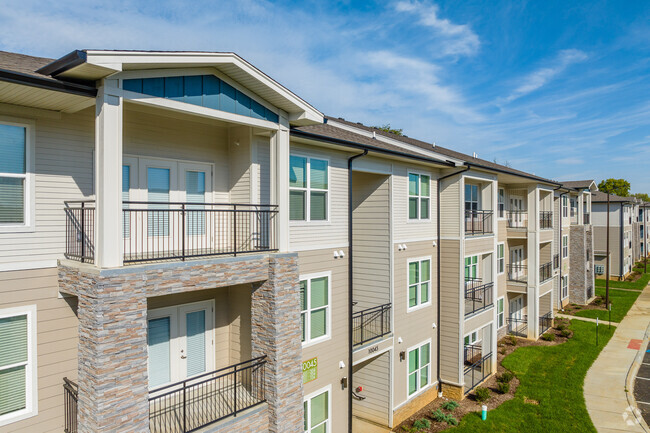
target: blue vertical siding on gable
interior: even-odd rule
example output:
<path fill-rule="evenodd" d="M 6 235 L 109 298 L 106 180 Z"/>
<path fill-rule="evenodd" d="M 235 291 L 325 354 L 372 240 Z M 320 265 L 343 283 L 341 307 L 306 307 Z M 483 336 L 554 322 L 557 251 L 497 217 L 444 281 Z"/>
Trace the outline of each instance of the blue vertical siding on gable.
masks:
<path fill-rule="evenodd" d="M 165 97 L 165 78 L 148 78 L 142 80 L 142 93 L 158 97 Z"/>
<path fill-rule="evenodd" d="M 220 110 L 220 80 L 216 77 L 212 75 L 204 75 L 203 78 L 203 94 L 202 105 L 205 107 Z"/>
<path fill-rule="evenodd" d="M 279 116 L 258 102 L 213 75 L 195 75 L 196 76 L 161 77 L 142 79 L 129 79 L 123 80 L 123 88 L 126 90 L 183 102 L 190 104 L 269 121 L 275 123 L 279 123 Z"/>

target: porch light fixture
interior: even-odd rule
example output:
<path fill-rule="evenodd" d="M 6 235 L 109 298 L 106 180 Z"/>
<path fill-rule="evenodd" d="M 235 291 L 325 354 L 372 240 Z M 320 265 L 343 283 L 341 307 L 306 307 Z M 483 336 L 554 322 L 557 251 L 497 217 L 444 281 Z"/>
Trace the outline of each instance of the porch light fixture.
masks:
<path fill-rule="evenodd" d="M 341 369 L 345 368 L 345 363 L 342 361 L 340 361 L 339 364 L 339 368 Z"/>
<path fill-rule="evenodd" d="M 400 361 L 404 361 L 406 357 L 406 352 L 404 351 L 400 351 L 399 356 Z"/>

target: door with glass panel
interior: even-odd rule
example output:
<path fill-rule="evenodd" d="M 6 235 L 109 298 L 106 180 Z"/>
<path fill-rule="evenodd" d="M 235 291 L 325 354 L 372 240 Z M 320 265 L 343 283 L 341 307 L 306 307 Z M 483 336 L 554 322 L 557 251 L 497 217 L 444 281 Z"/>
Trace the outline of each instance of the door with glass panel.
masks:
<path fill-rule="evenodd" d="M 517 246 L 515 247 L 511 247 L 510 252 L 510 272 L 511 278 L 517 281 L 521 280 L 525 277 L 524 262 L 524 251 L 522 246 Z"/>
<path fill-rule="evenodd" d="M 214 370 L 213 302 L 208 301 L 173 307 L 152 310 L 148 312 L 148 356 L 149 388 L 156 388 L 171 383 L 178 382 Z"/>
<path fill-rule="evenodd" d="M 510 300 L 509 311 L 509 316 L 511 320 L 522 320 L 523 314 L 522 316 L 523 304 L 523 299 L 522 295 Z"/>
<path fill-rule="evenodd" d="M 211 195 L 211 167 L 206 164 L 179 163 L 179 179 L 180 201 L 185 203 L 184 208 L 185 219 L 184 224 L 184 252 L 186 256 L 210 254 L 214 248 L 214 227 L 218 226 L 218 219 L 227 212 L 221 212 L 213 205 L 207 204 L 212 202 Z"/>
<path fill-rule="evenodd" d="M 516 228 L 520 228 L 525 227 L 524 222 L 524 217 L 523 213 L 524 209 L 524 201 L 522 197 L 510 197 L 510 207 L 511 215 L 510 219 L 511 223 L 511 227 Z"/>

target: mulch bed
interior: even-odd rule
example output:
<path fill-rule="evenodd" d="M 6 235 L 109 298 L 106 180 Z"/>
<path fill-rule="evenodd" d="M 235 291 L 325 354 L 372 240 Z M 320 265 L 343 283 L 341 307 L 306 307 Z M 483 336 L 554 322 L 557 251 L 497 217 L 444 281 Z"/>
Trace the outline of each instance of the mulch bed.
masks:
<path fill-rule="evenodd" d="M 513 399 L 520 382 L 516 376 L 510 382 L 510 391 L 504 394 L 497 393 L 497 377 L 507 371 L 501 364 L 504 358 L 520 347 L 535 346 L 549 346 L 562 344 L 572 337 L 572 333 L 568 337 L 563 337 L 557 327 L 563 324 L 568 327 L 569 319 L 555 318 L 555 327 L 546 331 L 555 335 L 555 341 L 546 341 L 540 338 L 536 341 L 507 336 L 500 340 L 497 345 L 497 374 L 490 377 L 480 386 L 490 388 L 491 396 L 485 404 L 489 412 L 507 401 Z M 443 431 L 454 427 L 444 422 L 438 422 L 431 418 L 430 414 L 438 408 L 445 413 L 450 413 L 441 408 L 442 404 L 450 399 L 443 397 L 433 401 L 392 430 L 403 433 L 409 431 L 415 421 L 425 418 L 431 422 L 431 428 L 418 431 L 422 433 L 429 433 Z M 473 390 L 463 400 L 458 402 L 460 406 L 451 413 L 459 422 L 465 416 L 472 413 L 480 412 L 482 404 L 477 402 Z M 532 399 L 529 403 L 536 404 Z"/>
<path fill-rule="evenodd" d="M 592 302 L 586 305 L 570 304 L 564 307 L 564 314 L 570 314 L 572 315 L 579 311 L 589 310 L 593 310 L 608 311 L 605 307 L 605 302 L 604 297 L 597 295 Z"/>

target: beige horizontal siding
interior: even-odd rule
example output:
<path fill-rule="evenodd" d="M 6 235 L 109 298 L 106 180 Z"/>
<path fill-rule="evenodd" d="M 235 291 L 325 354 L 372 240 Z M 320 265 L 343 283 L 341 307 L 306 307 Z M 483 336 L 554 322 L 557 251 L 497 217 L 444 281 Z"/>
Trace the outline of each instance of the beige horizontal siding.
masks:
<path fill-rule="evenodd" d="M 462 336 L 460 334 L 460 325 L 463 319 L 460 315 L 461 285 L 460 279 L 461 273 L 460 241 L 448 240 L 441 240 L 440 244 L 441 250 L 441 273 L 440 277 L 441 315 L 439 327 L 440 333 L 440 344 L 441 376 L 442 380 L 457 383 L 461 383 L 460 364 L 460 344 Z"/>

